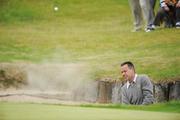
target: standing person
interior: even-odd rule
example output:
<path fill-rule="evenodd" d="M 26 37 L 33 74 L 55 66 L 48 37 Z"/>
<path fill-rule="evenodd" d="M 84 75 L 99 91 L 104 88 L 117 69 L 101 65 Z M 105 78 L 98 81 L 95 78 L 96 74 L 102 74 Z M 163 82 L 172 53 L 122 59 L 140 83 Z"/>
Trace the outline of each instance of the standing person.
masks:
<path fill-rule="evenodd" d="M 121 89 L 122 101 L 123 104 L 143 105 L 152 104 L 154 102 L 153 91 L 153 85 L 147 75 L 137 75 L 135 71 L 135 68 L 132 62 L 128 61 L 121 64 L 121 71 L 123 78 L 127 81 Z"/>
<path fill-rule="evenodd" d="M 135 32 L 141 30 L 143 21 L 143 19 L 141 19 L 144 17 L 145 21 L 146 21 L 146 25 L 145 30 L 146 32 L 150 32 L 150 31 L 155 29 L 152 27 L 154 19 L 153 10 L 151 5 L 150 0 L 129 0 L 129 2 L 131 9 L 134 19 L 134 28 L 133 32 Z M 143 14 L 143 17 L 142 16 L 142 12 Z"/>
<path fill-rule="evenodd" d="M 168 27 L 169 28 L 173 27 L 180 28 L 180 0 L 160 0 L 160 9 L 158 11 L 154 21 L 154 25 L 156 26 L 160 26 L 162 22 L 163 23 L 164 21 L 164 27 Z"/>

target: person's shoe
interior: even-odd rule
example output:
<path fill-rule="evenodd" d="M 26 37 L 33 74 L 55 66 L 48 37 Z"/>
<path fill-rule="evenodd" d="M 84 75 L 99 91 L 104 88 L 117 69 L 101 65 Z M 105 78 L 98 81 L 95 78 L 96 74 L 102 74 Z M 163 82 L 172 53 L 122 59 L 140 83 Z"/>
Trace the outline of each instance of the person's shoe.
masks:
<path fill-rule="evenodd" d="M 176 24 L 176 28 L 179 29 L 180 29 L 180 22 L 177 22 Z"/>
<path fill-rule="evenodd" d="M 151 26 L 151 29 L 155 30 L 156 28 L 156 27 L 153 23 Z"/>
<path fill-rule="evenodd" d="M 148 27 L 147 29 L 146 27 L 145 32 L 151 32 L 151 31 Z"/>
<path fill-rule="evenodd" d="M 145 29 L 145 32 L 150 32 L 156 29 L 152 27 L 149 27 Z"/>

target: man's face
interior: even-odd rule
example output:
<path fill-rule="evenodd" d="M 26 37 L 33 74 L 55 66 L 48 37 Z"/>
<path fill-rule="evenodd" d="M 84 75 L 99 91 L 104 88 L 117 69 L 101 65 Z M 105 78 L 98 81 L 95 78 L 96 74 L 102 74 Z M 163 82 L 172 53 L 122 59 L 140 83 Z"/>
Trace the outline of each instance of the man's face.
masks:
<path fill-rule="evenodd" d="M 121 67 L 121 72 L 122 76 L 125 80 L 132 81 L 134 78 L 135 73 L 134 70 L 129 68 L 127 64 L 126 64 L 122 66 Z"/>

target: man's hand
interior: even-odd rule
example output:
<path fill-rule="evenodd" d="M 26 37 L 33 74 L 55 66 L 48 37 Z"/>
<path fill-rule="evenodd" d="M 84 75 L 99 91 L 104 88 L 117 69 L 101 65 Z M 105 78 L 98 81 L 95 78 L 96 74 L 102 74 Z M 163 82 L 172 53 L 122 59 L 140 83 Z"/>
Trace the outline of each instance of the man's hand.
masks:
<path fill-rule="evenodd" d="M 180 0 L 176 5 L 177 8 L 180 7 Z"/>
<path fill-rule="evenodd" d="M 170 10 L 168 6 L 164 6 L 163 8 L 165 11 L 169 11 Z"/>

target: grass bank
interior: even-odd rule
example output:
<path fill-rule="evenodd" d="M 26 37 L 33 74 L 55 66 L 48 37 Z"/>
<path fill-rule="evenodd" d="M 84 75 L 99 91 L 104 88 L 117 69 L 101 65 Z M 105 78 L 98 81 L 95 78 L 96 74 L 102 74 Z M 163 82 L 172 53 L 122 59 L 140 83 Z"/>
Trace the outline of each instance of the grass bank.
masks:
<path fill-rule="evenodd" d="M 154 81 L 165 80 L 169 80 L 173 79 L 178 80 L 180 76 L 180 56 L 179 58 L 180 46 L 179 35 L 180 31 L 176 29 L 159 29 L 150 33 L 146 33 L 143 31 L 136 33 L 130 32 L 132 28 L 132 19 L 127 0 L 100 0 L 96 1 L 92 0 L 39 0 L 38 1 L 32 0 L 31 1 L 27 0 L 2 0 L 3 2 L 0 12 L 1 17 L 0 22 L 0 62 L 25 62 L 40 63 L 44 62 L 67 63 L 84 63 L 90 66 L 93 72 L 92 75 L 92 79 L 97 79 L 107 77 L 117 78 L 119 75 L 119 63 L 128 60 L 133 61 L 136 66 L 138 73 L 144 73 L 149 75 Z M 54 6 L 58 6 L 59 10 L 54 12 L 53 8 Z"/>
<path fill-rule="evenodd" d="M 150 105 L 145 106 L 141 105 L 140 106 L 134 105 L 129 105 L 113 104 L 101 104 L 95 105 L 97 104 L 85 105 L 80 105 L 83 107 L 101 108 L 119 109 L 134 110 L 150 111 L 163 112 L 171 112 L 180 113 L 180 101 L 172 101 L 168 102 L 162 103 L 157 103 Z"/>

